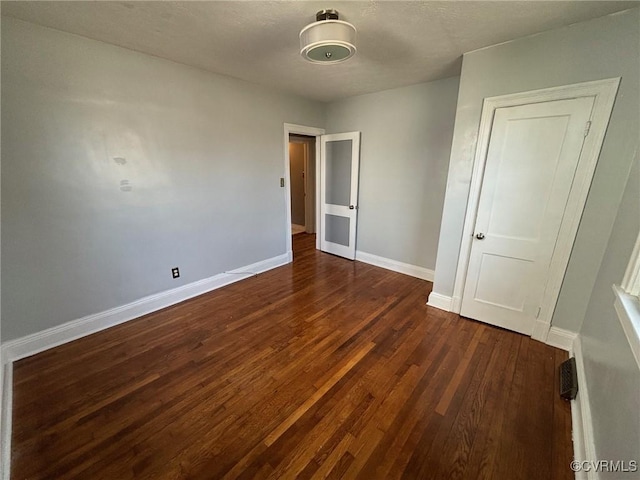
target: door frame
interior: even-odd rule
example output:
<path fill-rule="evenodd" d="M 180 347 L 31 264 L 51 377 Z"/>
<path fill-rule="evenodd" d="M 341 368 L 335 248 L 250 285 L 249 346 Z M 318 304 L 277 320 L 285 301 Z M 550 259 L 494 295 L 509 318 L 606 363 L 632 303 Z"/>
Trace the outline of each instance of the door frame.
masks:
<path fill-rule="evenodd" d="M 310 142 L 311 137 L 307 136 L 304 137 L 296 136 L 293 141 L 289 136 L 289 143 L 292 143 L 302 145 L 304 154 L 303 169 L 304 181 L 303 179 L 304 199 L 304 225 L 306 233 L 315 233 L 315 216 L 314 212 L 315 208 L 315 199 L 311 199 L 312 195 L 308 195 L 312 187 L 309 174 L 311 161 Z M 315 191 L 313 196 L 315 198 Z"/>
<path fill-rule="evenodd" d="M 286 223 L 286 250 L 289 262 L 293 261 L 291 218 L 291 200 L 290 177 L 289 135 L 294 134 L 312 136 L 316 138 L 315 147 L 316 163 L 315 168 L 316 172 L 315 181 L 315 189 L 316 193 L 315 197 L 315 213 L 316 249 L 320 248 L 319 238 L 321 234 L 319 220 L 319 210 L 320 206 L 319 199 L 319 187 L 320 173 L 319 169 L 320 147 L 320 136 L 325 134 L 325 129 L 317 127 L 306 126 L 288 123 L 284 123 L 284 139 L 283 143 L 284 157 L 284 181 L 285 201 Z"/>
<path fill-rule="evenodd" d="M 495 110 L 500 108 L 584 97 L 594 97 L 594 104 L 590 120 L 590 126 L 581 153 L 558 236 L 558 240 L 552 257 L 541 308 L 532 333 L 532 338 L 545 342 L 551 327 L 551 322 L 560 290 L 600 152 L 620 81 L 620 77 L 486 98 L 484 99 L 463 229 L 462 239 L 455 278 L 452 300 L 452 311 L 459 314 L 461 309 L 462 299 L 470 257 L 474 229 Z"/>

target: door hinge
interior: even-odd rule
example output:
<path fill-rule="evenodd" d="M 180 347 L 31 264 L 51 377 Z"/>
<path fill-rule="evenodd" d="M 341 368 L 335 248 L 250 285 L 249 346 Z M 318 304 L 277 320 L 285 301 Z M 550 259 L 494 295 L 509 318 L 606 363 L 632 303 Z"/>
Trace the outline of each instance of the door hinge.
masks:
<path fill-rule="evenodd" d="M 592 122 L 587 120 L 584 133 L 584 137 L 588 136 L 588 134 L 589 134 Z"/>
<path fill-rule="evenodd" d="M 541 307 L 538 307 L 536 315 L 536 319 L 538 319 L 541 312 Z"/>

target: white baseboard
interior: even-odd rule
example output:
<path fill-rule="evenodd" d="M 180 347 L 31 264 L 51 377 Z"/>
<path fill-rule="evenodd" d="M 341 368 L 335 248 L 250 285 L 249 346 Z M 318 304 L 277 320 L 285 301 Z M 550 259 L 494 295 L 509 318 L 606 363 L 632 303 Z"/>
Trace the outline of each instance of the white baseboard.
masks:
<path fill-rule="evenodd" d="M 577 335 L 574 341 L 571 353 L 576 361 L 576 367 L 578 379 L 578 393 L 576 399 L 571 401 L 572 424 L 572 434 L 574 450 L 574 460 L 581 462 L 596 462 L 596 455 L 591 412 L 583 360 L 580 336 Z M 592 469 L 588 472 L 576 472 L 575 476 L 576 480 L 598 480 L 599 474 Z"/>
<path fill-rule="evenodd" d="M 188 284 L 183 286 L 143 298 L 125 305 L 68 322 L 61 325 L 14 340 L 1 344 L 5 353 L 3 360 L 10 362 L 21 359 L 54 347 L 156 311 L 227 285 L 291 262 L 292 252 L 287 253 L 243 267 Z"/>
<path fill-rule="evenodd" d="M 434 271 L 423 267 L 417 266 L 382 257 L 361 251 L 356 251 L 356 260 L 369 264 L 397 272 L 414 277 L 433 282 L 434 278 Z"/>
<path fill-rule="evenodd" d="M 452 297 L 442 295 L 432 291 L 429 295 L 427 305 L 449 312 L 452 311 Z"/>
<path fill-rule="evenodd" d="M 564 350 L 568 352 L 572 351 L 574 341 L 577 337 L 577 333 L 556 327 L 552 326 L 549 331 L 547 336 L 546 343 L 548 345 Z"/>
<path fill-rule="evenodd" d="M 533 330 L 531 336 L 532 339 L 542 342 L 542 343 L 546 343 L 551 328 L 550 324 L 540 319 L 535 319 L 534 324 Z"/>
<path fill-rule="evenodd" d="M 452 297 L 451 298 L 451 310 L 452 312 L 460 314 L 461 310 L 462 303 L 462 299 L 463 298 L 454 296 Z"/>
<path fill-rule="evenodd" d="M 12 424 L 12 403 L 13 365 L 12 362 L 0 365 L 0 367 L 3 371 L 2 398 L 2 404 L 0 412 L 0 479 L 5 480 L 10 480 L 10 466 L 11 446 Z"/>

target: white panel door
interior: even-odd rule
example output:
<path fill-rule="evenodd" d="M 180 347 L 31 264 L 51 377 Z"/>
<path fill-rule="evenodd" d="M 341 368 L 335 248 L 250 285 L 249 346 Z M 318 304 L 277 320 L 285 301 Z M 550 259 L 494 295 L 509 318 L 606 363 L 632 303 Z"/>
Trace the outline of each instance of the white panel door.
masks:
<path fill-rule="evenodd" d="M 320 244 L 321 250 L 350 259 L 355 259 L 357 218 L 358 180 L 359 171 L 360 131 L 321 136 L 321 163 L 320 167 L 321 181 L 321 240 Z"/>
<path fill-rule="evenodd" d="M 493 123 L 475 224 L 474 235 L 461 305 L 461 315 L 529 335 L 533 330 L 543 298 L 551 261 L 575 174 L 593 104 L 593 97 L 548 102 L 496 109 Z"/>

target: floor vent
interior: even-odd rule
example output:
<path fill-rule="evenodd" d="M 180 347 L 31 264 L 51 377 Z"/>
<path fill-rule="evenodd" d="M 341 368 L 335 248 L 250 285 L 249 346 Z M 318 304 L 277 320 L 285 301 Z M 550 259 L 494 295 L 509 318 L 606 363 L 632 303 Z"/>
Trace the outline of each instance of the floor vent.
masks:
<path fill-rule="evenodd" d="M 574 400 L 578 391 L 578 385 L 576 365 L 575 358 L 571 358 L 559 365 L 560 375 L 560 396 L 567 400 Z"/>

